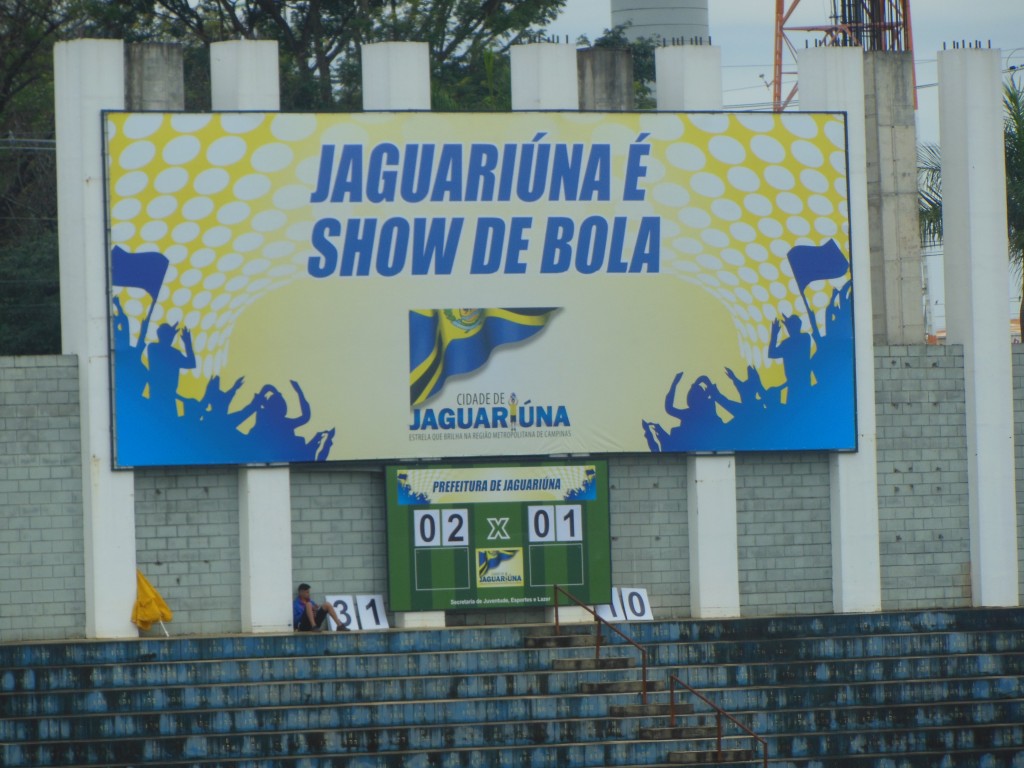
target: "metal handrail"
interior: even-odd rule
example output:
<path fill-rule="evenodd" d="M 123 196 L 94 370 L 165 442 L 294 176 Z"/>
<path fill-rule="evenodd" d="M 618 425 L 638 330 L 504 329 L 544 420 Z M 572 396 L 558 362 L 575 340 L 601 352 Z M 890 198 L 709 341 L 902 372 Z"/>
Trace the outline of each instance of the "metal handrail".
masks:
<path fill-rule="evenodd" d="M 600 658 L 602 642 L 602 625 L 606 626 L 629 644 L 636 648 L 641 655 L 642 673 L 642 683 L 641 700 L 643 704 L 647 704 L 648 684 L 648 652 L 645 648 L 600 616 L 589 606 L 578 599 L 563 588 L 557 585 L 553 585 L 554 595 L 555 621 L 555 635 L 560 634 L 559 611 L 559 593 L 563 594 L 578 606 L 583 608 L 593 616 L 597 625 L 595 659 Z"/>
<path fill-rule="evenodd" d="M 676 726 L 675 688 L 677 683 L 683 688 L 713 709 L 716 714 L 717 750 L 716 762 L 722 762 L 722 739 L 723 733 L 722 718 L 725 717 L 757 742 L 761 746 L 763 764 L 764 768 L 768 766 L 768 754 L 767 741 L 758 735 L 741 722 L 673 674 L 670 674 L 670 722 L 672 727 Z"/>
<path fill-rule="evenodd" d="M 767 741 L 734 717 L 673 674 L 670 674 L 670 691 L 669 714 L 671 727 L 675 728 L 677 720 L 675 688 L 677 684 L 709 706 L 716 714 L 717 749 L 716 762 L 722 762 L 722 738 L 723 734 L 722 717 L 726 718 L 758 743 L 762 752 L 763 768 L 768 767 L 768 752 Z M 648 679 L 648 650 L 625 634 L 609 622 L 601 617 L 590 607 L 563 588 L 556 584 L 553 588 L 555 615 L 555 634 L 560 635 L 559 606 L 559 594 L 563 594 L 579 607 L 581 607 L 593 616 L 597 625 L 595 658 L 600 658 L 602 641 L 601 626 L 606 626 L 639 651 L 641 656 L 643 684 L 642 693 L 642 703 L 647 705 Z"/>

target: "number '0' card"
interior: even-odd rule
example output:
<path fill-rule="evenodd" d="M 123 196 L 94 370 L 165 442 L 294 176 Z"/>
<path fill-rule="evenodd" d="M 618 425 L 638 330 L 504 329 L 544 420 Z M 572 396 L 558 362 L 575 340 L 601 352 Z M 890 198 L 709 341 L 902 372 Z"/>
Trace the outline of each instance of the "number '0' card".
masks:
<path fill-rule="evenodd" d="M 624 588 L 612 587 L 611 602 L 607 605 L 596 606 L 598 616 L 610 622 L 629 621 L 653 621 L 653 616 L 646 588 Z"/>

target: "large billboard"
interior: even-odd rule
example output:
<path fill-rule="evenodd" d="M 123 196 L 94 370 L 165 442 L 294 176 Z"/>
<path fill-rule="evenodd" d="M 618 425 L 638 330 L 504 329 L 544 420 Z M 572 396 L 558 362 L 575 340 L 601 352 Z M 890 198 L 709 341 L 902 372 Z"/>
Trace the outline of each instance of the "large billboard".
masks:
<path fill-rule="evenodd" d="M 845 118 L 842 114 L 694 113 L 331 114 L 106 112 L 115 465 L 134 466 L 532 455 L 856 448 L 853 335 Z"/>

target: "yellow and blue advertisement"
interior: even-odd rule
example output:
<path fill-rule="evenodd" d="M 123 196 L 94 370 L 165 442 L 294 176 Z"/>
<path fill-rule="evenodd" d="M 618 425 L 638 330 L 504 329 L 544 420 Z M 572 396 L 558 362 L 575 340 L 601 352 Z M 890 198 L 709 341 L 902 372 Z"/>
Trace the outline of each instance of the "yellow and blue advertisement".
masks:
<path fill-rule="evenodd" d="M 842 114 L 690 113 L 335 114 L 105 113 L 115 464 L 121 467 L 596 453 L 856 449 L 852 294 L 845 119 Z"/>

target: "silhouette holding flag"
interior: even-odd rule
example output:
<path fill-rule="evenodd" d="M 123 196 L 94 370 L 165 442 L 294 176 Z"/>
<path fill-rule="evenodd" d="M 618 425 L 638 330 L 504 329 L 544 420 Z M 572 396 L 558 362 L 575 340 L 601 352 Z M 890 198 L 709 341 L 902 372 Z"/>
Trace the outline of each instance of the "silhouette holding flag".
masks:
<path fill-rule="evenodd" d="M 173 613 L 162 597 L 141 572 L 137 568 L 137 597 L 132 610 L 131 621 L 143 630 L 149 630 L 154 623 L 159 623 L 164 632 L 165 636 L 169 636 L 163 621 L 173 620 Z"/>
<path fill-rule="evenodd" d="M 540 332 L 548 323 L 558 308 L 493 308 L 489 309 L 453 309 L 413 310 L 409 312 L 410 398 L 412 406 L 417 406 L 439 393 L 448 377 L 472 372 L 482 368 L 497 347 L 526 340 Z"/>
<path fill-rule="evenodd" d="M 849 262 L 834 240 L 830 239 L 827 243 L 819 246 L 803 245 L 794 246 L 788 253 L 788 258 L 794 278 L 808 313 L 813 334 L 816 340 L 821 339 L 814 313 L 811 309 L 805 294 L 805 288 L 810 284 L 819 280 L 833 279 L 845 276 L 850 268 Z"/>
<path fill-rule="evenodd" d="M 146 319 L 147 323 L 154 307 L 169 266 L 169 258 L 158 252 L 149 252 L 131 253 L 116 245 L 111 251 L 111 284 L 115 286 L 140 288 L 150 295 L 151 299 L 149 312 Z"/>
<path fill-rule="evenodd" d="M 729 368 L 724 369 L 740 399 L 725 398 L 708 375 L 697 376 L 687 394 L 687 408 L 676 406 L 676 395 L 683 373 L 677 374 L 666 396 L 664 412 L 680 422 L 670 429 L 642 418 L 640 425 L 651 452 L 853 449 L 857 448 L 853 335 L 853 291 L 849 261 L 833 239 L 819 245 L 796 245 L 786 253 L 793 277 L 807 311 L 811 334 L 803 330 L 803 319 L 796 313 L 780 312 L 772 321 L 768 347 L 765 351 L 767 359 L 783 361 L 783 383 L 766 386 L 757 367 L 748 363 L 745 381 Z M 821 333 L 805 292 L 812 283 L 835 279 L 843 284 L 832 287 L 832 295 L 824 309 L 825 331 Z"/>

